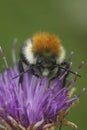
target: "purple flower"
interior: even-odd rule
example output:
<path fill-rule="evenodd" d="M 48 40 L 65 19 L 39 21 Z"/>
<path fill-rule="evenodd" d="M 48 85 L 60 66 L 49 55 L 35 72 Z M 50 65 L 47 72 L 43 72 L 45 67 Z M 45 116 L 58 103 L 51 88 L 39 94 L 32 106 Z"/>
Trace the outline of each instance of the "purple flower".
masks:
<path fill-rule="evenodd" d="M 38 78 L 34 76 L 30 77 L 30 72 L 26 72 L 23 76 L 23 82 L 19 84 L 19 77 L 12 79 L 19 74 L 16 62 L 13 67 L 14 68 L 8 68 L 8 66 L 6 60 L 4 56 L 4 53 L 2 53 L 4 60 L 6 64 L 7 69 L 5 69 L 3 73 L 0 74 L 0 124 L 1 122 L 0 129 L 3 130 L 49 130 L 53 130 L 57 127 L 60 128 L 62 124 L 63 125 L 69 125 L 74 128 L 76 129 L 77 127 L 75 124 L 65 119 L 68 112 L 78 101 L 79 97 L 80 96 L 82 92 L 77 96 L 72 96 L 75 89 L 76 88 L 72 88 L 72 87 L 75 82 L 77 78 L 77 75 L 74 75 L 74 78 L 71 80 L 67 81 L 67 83 L 65 87 L 63 87 L 62 82 L 68 70 L 66 70 L 64 74 L 56 79 L 50 84 L 47 78 L 45 77 L 41 79 Z M 78 68 L 78 71 L 80 67 L 81 69 L 81 64 Z"/>

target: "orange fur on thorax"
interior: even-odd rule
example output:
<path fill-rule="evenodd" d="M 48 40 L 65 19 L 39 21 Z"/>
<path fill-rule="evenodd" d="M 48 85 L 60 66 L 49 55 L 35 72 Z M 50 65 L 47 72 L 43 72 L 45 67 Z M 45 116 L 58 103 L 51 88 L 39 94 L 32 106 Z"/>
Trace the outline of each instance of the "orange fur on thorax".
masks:
<path fill-rule="evenodd" d="M 59 38 L 58 39 L 55 35 L 47 33 L 39 33 L 35 35 L 34 35 L 32 39 L 33 41 L 33 46 L 32 50 L 36 53 L 39 53 L 40 51 L 40 53 L 44 51 L 44 50 L 48 50 L 49 51 L 53 54 L 58 55 L 61 53 L 61 50 L 60 46 L 61 46 Z"/>

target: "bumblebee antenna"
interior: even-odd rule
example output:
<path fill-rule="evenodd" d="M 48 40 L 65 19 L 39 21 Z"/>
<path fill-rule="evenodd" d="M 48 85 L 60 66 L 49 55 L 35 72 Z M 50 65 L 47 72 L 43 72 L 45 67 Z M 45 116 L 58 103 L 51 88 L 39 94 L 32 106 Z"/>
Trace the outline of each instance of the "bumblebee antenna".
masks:
<path fill-rule="evenodd" d="M 29 71 L 29 69 L 27 69 L 27 70 L 20 73 L 11 79 L 14 79 L 19 77 L 25 73 Z"/>
<path fill-rule="evenodd" d="M 70 70 L 68 71 L 73 74 L 79 76 L 77 77 L 81 77 L 82 76 L 77 73 L 78 72 L 74 72 Z M 58 64 L 56 65 L 55 66 L 55 67 L 59 66 L 60 68 L 66 71 L 67 69 L 62 67 L 62 66 Z"/>
<path fill-rule="evenodd" d="M 77 77 L 81 77 L 82 76 L 77 73 L 70 70 L 68 71 L 73 74 L 79 76 Z M 68 70 L 62 67 L 59 67 L 65 70 Z"/>
<path fill-rule="evenodd" d="M 24 71 L 12 78 L 13 79 L 20 77 L 22 75 L 27 72 L 33 67 L 35 66 L 33 65 L 32 64 L 31 68 L 28 69 Z M 70 70 L 68 71 L 73 74 L 79 76 L 77 77 L 81 77 L 81 75 L 80 75 L 76 72 L 74 72 Z M 59 66 L 60 68 L 66 71 L 68 69 L 61 67 L 62 66 L 58 64 L 56 65 L 55 66 L 55 67 Z M 35 65 L 38 67 L 39 67 L 39 65 Z M 36 76 L 37 76 L 37 75 L 36 74 Z"/>
<path fill-rule="evenodd" d="M 20 73 L 11 79 L 19 78 L 17 77 L 19 77 L 30 70 L 32 70 L 33 67 L 38 66 L 40 65 L 33 65 L 33 63 L 31 67 L 30 65 L 30 68 Z M 36 73 L 35 75 L 38 77 L 38 75 Z"/>

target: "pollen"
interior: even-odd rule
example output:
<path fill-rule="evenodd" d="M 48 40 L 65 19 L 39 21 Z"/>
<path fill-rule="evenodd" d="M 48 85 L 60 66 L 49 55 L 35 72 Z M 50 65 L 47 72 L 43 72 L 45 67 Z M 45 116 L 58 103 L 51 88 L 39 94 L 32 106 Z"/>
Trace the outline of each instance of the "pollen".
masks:
<path fill-rule="evenodd" d="M 33 36 L 32 40 L 33 42 L 33 46 L 32 50 L 36 53 L 40 53 L 45 51 L 50 52 L 55 55 L 60 55 L 62 51 L 61 49 L 61 45 L 59 37 L 58 39 L 54 34 L 51 34 L 43 32 L 44 33 L 39 33 Z"/>

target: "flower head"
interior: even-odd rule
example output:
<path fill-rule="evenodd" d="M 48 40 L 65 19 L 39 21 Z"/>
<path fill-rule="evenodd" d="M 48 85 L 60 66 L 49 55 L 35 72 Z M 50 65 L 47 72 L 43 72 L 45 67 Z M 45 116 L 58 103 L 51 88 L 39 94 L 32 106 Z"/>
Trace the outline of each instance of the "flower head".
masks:
<path fill-rule="evenodd" d="M 7 127 L 7 130 L 53 130 L 57 127 L 59 127 L 62 125 L 69 125 L 73 127 L 73 128 L 77 128 L 77 126 L 73 123 L 66 120 L 65 118 L 68 112 L 76 103 L 78 101 L 79 97 L 81 94 L 77 96 L 77 95 L 72 97 L 72 95 L 75 89 L 73 88 L 72 87 L 75 82 L 77 78 L 77 74 L 76 76 L 75 74 L 73 80 L 69 81 L 71 80 L 67 81 L 65 88 L 62 83 L 67 72 L 71 70 L 71 68 L 68 69 L 70 70 L 66 70 L 64 74 L 55 79 L 53 82 L 49 83 L 48 79 L 45 77 L 44 77 L 41 79 L 40 79 L 33 75 L 31 78 L 30 73 L 31 72 L 27 72 L 23 74 L 23 82 L 19 84 L 19 77 L 12 79 L 19 74 L 18 67 L 16 61 L 13 67 L 14 68 L 8 68 L 6 60 L 5 61 L 7 67 L 4 71 L 4 72 L 0 74 L 0 123 L 1 121 L 0 129 L 1 129 L 5 130 Z M 80 67 L 81 69 L 81 64 L 78 68 L 78 71 Z M 3 58 L 4 56 L 2 52 Z"/>

